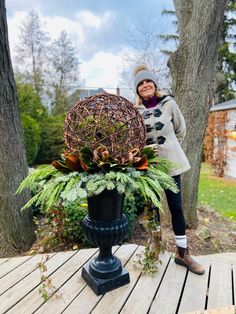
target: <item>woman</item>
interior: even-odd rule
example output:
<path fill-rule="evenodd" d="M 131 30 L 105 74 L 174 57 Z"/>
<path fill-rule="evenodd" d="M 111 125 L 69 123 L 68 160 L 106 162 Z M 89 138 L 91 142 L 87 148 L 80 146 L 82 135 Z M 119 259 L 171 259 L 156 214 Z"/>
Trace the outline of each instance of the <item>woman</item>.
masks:
<path fill-rule="evenodd" d="M 136 68 L 134 72 L 134 87 L 137 95 L 136 102 L 136 106 L 144 118 L 147 131 L 147 137 L 146 144 L 151 145 L 158 151 L 158 155 L 175 162 L 177 166 L 170 174 L 175 181 L 179 189 L 177 194 L 167 190 L 165 192 L 172 219 L 172 224 L 177 248 L 175 258 L 175 263 L 186 267 L 192 272 L 201 275 L 205 272 L 204 268 L 192 258 L 189 254 L 185 229 L 186 229 L 185 221 L 182 208 L 181 189 L 181 179 L 180 175 L 191 167 L 186 156 L 181 146 L 181 144 L 185 136 L 186 128 L 185 121 L 183 116 L 173 97 L 167 95 L 162 92 L 158 91 L 156 79 L 153 73 L 145 66 L 141 65 Z"/>

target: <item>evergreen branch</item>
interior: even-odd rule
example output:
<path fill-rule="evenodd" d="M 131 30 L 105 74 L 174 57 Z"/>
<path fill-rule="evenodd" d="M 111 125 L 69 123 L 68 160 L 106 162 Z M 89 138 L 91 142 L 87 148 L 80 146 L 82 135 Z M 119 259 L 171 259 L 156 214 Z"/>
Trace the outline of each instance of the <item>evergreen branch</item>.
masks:
<path fill-rule="evenodd" d="M 34 191 L 38 192 L 26 203 L 23 209 L 28 207 L 34 204 L 43 206 L 45 211 L 49 210 L 53 205 L 65 202 L 69 204 L 78 199 L 84 200 L 88 196 L 98 195 L 106 189 L 110 190 L 117 189 L 119 193 L 124 193 L 127 195 L 138 189 L 146 201 L 150 199 L 155 207 L 161 207 L 160 201 L 163 189 L 168 189 L 177 192 L 177 188 L 173 180 L 168 174 L 169 170 L 173 167 L 173 163 L 164 159 L 158 159 L 158 162 L 152 162 L 147 171 L 142 171 L 128 166 L 120 171 L 99 172 L 91 174 L 84 172 L 79 172 L 75 171 L 68 173 L 63 173 L 51 166 L 35 170 L 24 179 L 17 191 L 18 194 L 25 188 L 29 188 Z M 152 152 L 148 150 L 144 152 L 152 159 Z"/>

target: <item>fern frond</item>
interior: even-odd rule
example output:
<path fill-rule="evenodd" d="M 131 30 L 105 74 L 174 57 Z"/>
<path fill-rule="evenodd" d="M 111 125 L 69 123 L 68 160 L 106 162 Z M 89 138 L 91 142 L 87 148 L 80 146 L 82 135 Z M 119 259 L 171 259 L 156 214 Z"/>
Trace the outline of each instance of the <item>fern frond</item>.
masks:
<path fill-rule="evenodd" d="M 65 199 L 67 198 L 67 194 L 71 193 L 71 191 L 75 189 L 80 187 L 81 185 L 80 177 L 78 176 L 76 177 L 74 177 L 69 180 L 66 185 L 65 188 L 61 194 L 61 196 L 64 200 Z"/>
<path fill-rule="evenodd" d="M 142 182 L 143 186 L 147 199 L 150 198 L 154 206 L 159 207 L 157 208 L 162 209 L 162 206 L 158 198 L 157 194 L 155 194 L 155 192 L 148 186 L 147 181 L 145 177 L 140 177 L 140 181 Z"/>
<path fill-rule="evenodd" d="M 16 194 L 18 194 L 20 193 L 26 188 L 32 189 L 35 188 L 35 184 L 40 182 L 40 181 L 45 179 L 56 174 L 57 173 L 59 173 L 60 172 L 51 165 L 49 165 L 49 166 L 35 170 L 26 177 L 20 184 L 16 192 Z"/>
<path fill-rule="evenodd" d="M 46 206 L 46 210 L 52 207 L 52 205 L 58 202 L 59 201 L 59 197 L 60 193 L 63 189 L 64 185 L 65 187 L 65 182 L 63 182 L 61 183 L 53 189 L 53 190 L 50 196 L 47 200 L 45 204 Z M 41 202 L 42 204 L 43 200 L 42 198 L 43 194 L 41 194 Z"/>
<path fill-rule="evenodd" d="M 37 203 L 39 196 L 40 198 L 40 194 L 43 192 L 41 190 L 40 192 L 33 196 L 21 209 L 22 210 L 26 209 L 30 207 L 35 204 L 36 204 L 36 201 Z"/>
<path fill-rule="evenodd" d="M 144 197 L 145 201 L 149 200 L 148 199 L 144 186 L 142 180 L 139 180 L 137 183 L 138 189 L 143 197 Z"/>
<path fill-rule="evenodd" d="M 145 177 L 145 180 L 149 186 L 150 186 L 152 190 L 156 192 L 157 195 L 161 198 L 162 198 L 163 189 L 160 184 L 158 180 L 157 179 L 153 179 L 148 177 Z"/>

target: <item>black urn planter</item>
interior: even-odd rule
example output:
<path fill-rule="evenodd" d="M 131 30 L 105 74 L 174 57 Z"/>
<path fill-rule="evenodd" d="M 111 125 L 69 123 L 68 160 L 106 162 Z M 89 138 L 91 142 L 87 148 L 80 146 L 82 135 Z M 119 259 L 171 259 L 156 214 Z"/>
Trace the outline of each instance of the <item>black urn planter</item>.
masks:
<path fill-rule="evenodd" d="M 85 235 L 90 243 L 95 246 L 99 247 L 99 255 L 90 262 L 85 265 L 82 270 L 82 276 L 97 296 L 103 294 L 109 291 L 124 285 L 130 282 L 129 273 L 123 268 L 120 260 L 112 254 L 112 246 L 123 240 L 127 234 L 128 230 L 128 219 L 124 213 L 123 215 L 124 195 L 118 193 L 117 190 L 104 190 L 102 193 L 93 197 L 88 197 L 88 214 L 84 219 L 82 223 Z"/>

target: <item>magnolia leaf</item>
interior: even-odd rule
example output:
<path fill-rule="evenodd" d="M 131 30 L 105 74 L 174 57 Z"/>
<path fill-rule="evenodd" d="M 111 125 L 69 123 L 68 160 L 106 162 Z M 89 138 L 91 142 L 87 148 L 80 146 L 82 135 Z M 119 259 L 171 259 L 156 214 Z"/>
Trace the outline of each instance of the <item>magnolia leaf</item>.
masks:
<path fill-rule="evenodd" d="M 56 160 L 52 162 L 51 165 L 55 167 L 56 169 L 60 171 L 65 172 L 69 171 L 68 167 L 64 164 L 64 161 L 56 161 Z"/>
<path fill-rule="evenodd" d="M 92 151 L 89 147 L 85 146 L 82 149 L 81 147 L 80 154 L 81 159 L 88 167 L 93 159 L 93 155 Z"/>
<path fill-rule="evenodd" d="M 133 165 L 136 169 L 141 170 L 148 170 L 148 160 L 147 156 L 143 156 L 138 162 L 133 163 Z"/>

